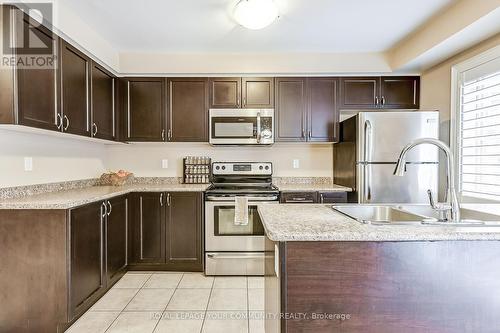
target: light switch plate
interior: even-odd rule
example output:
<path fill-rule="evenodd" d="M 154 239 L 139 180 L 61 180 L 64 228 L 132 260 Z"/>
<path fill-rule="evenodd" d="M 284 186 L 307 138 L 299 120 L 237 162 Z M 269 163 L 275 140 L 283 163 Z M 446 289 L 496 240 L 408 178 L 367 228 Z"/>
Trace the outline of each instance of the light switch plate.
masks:
<path fill-rule="evenodd" d="M 293 167 L 294 169 L 298 169 L 300 167 L 300 163 L 299 159 L 293 159 Z"/>
<path fill-rule="evenodd" d="M 164 169 L 168 169 L 168 159 L 162 159 L 161 164 L 162 168 Z"/>
<path fill-rule="evenodd" d="M 32 157 L 24 157 L 24 170 L 27 171 L 32 171 L 33 169 L 33 161 Z"/>

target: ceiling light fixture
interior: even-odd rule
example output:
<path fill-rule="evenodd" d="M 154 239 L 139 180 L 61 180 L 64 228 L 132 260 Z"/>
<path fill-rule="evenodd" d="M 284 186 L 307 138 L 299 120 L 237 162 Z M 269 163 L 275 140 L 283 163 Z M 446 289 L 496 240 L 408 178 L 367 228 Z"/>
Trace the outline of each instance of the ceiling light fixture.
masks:
<path fill-rule="evenodd" d="M 241 0 L 235 6 L 233 14 L 236 21 L 241 25 L 249 29 L 258 30 L 256 29 L 261 29 L 269 25 L 279 16 L 278 9 L 273 0 Z"/>

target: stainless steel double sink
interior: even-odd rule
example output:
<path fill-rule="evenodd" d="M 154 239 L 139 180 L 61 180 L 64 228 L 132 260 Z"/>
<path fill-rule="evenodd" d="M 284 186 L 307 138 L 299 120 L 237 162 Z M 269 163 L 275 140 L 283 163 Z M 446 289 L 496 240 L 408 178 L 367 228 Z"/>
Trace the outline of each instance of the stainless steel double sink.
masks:
<path fill-rule="evenodd" d="M 365 224 L 384 226 L 391 225 L 410 225 L 432 226 L 465 227 L 495 227 L 500 226 L 500 216 L 492 214 L 469 209 L 461 208 L 461 214 L 462 220 L 459 222 L 440 222 L 438 219 L 438 212 L 434 211 L 429 205 L 381 205 L 359 204 L 341 205 L 331 207 L 335 210 L 359 222 Z"/>

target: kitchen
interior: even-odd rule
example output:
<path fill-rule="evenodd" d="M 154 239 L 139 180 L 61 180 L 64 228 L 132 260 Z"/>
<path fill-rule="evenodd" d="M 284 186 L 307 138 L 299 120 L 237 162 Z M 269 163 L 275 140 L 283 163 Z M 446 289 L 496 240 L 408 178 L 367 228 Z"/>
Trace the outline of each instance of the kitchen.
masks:
<path fill-rule="evenodd" d="M 416 3 L 385 0 L 379 3 L 323 1 L 310 5 L 290 0 L 260 0 L 192 2 L 153 2 L 139 9 L 130 1 L 73 1 L 2 5 L 3 54 L 18 57 L 17 67 L 4 62 L 1 68 L 0 129 L 2 173 L 0 177 L 0 228 L 2 236 L 0 270 L 0 331 L 5 332 L 348 332 L 491 332 L 498 328 L 495 258 L 500 237 L 498 199 L 498 74 L 500 70 L 499 1 L 424 1 Z M 30 69 L 29 53 L 54 60 Z M 34 35 L 45 48 L 18 46 Z M 124 18 L 136 15 L 134 23 Z"/>

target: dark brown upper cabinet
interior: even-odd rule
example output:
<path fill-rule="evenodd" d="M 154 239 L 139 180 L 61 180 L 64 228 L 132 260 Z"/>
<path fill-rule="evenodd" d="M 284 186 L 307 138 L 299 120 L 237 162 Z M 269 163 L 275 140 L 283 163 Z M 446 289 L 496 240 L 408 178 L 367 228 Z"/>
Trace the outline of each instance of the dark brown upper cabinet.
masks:
<path fill-rule="evenodd" d="M 399 77 L 351 77 L 341 78 L 340 97 L 341 109 L 419 109 L 419 101 L 420 78 L 413 76 L 401 76 Z"/>
<path fill-rule="evenodd" d="M 242 108 L 274 108 L 274 78 L 253 78 L 244 77 L 242 80 Z"/>
<path fill-rule="evenodd" d="M 116 136 L 115 123 L 116 125 L 115 98 L 115 89 L 116 79 L 113 75 L 98 64 L 92 61 L 91 70 L 91 123 L 90 127 L 92 136 L 98 138 L 110 140 L 115 140 Z"/>
<path fill-rule="evenodd" d="M 169 107 L 168 110 L 168 123 L 167 140 L 175 142 L 204 142 L 208 141 L 208 79 L 206 78 L 170 78 L 167 83 Z"/>
<path fill-rule="evenodd" d="M 60 62 L 62 99 L 61 104 L 62 130 L 69 133 L 90 136 L 90 59 L 84 54 L 76 48 L 64 41 L 61 42 L 61 58 Z"/>
<path fill-rule="evenodd" d="M 60 130 L 59 107 L 60 90 L 57 63 L 53 69 L 39 69 L 26 67 L 10 68 L 5 67 L 0 70 L 0 124 L 16 124 L 56 131 Z M 2 10 L 12 10 L 13 16 L 19 22 L 20 28 L 18 32 L 26 31 L 26 27 L 30 26 L 30 32 L 45 45 L 52 45 L 50 52 L 47 57 L 56 60 L 60 51 L 59 47 L 60 39 L 47 28 L 37 22 L 31 22 L 33 19 L 10 6 L 3 5 Z M 3 36 L 9 36 L 9 32 L 2 31 Z M 17 79 L 17 88 L 14 83 Z M 6 28 L 4 24 L 0 29 Z"/>
<path fill-rule="evenodd" d="M 237 77 L 232 78 L 209 78 L 210 92 L 210 108 L 241 108 L 241 78 Z"/>
<path fill-rule="evenodd" d="M 306 141 L 306 79 L 304 78 L 282 77 L 284 78 L 276 78 L 276 104 L 275 111 L 276 123 L 275 127 L 276 131 L 276 141 L 283 141 L 287 142 L 300 141 Z"/>
<path fill-rule="evenodd" d="M 125 141 L 156 141 L 161 142 L 166 140 L 166 123 L 165 119 L 166 113 L 165 104 L 165 90 L 163 78 L 128 78 L 126 95 L 125 116 Z"/>
<path fill-rule="evenodd" d="M 337 102 L 337 92 L 338 80 L 335 78 L 277 78 L 276 81 L 276 125 L 277 132 L 276 141 L 287 142 L 307 141 L 312 142 L 336 142 L 338 135 L 338 124 L 339 120 Z"/>
<path fill-rule="evenodd" d="M 341 90 L 340 88 L 342 108 L 356 108 L 365 109 L 378 108 L 379 104 L 379 77 L 350 77 L 350 78 L 341 78 Z"/>
<path fill-rule="evenodd" d="M 319 142 L 334 142 L 338 140 L 339 113 L 337 106 L 337 90 L 338 80 L 335 78 L 310 78 L 308 81 L 308 108 L 307 119 L 308 127 L 307 140 Z"/>
<path fill-rule="evenodd" d="M 274 78 L 268 78 L 235 77 L 231 78 L 209 78 L 210 88 L 210 108 L 274 108 Z"/>
<path fill-rule="evenodd" d="M 383 108 L 406 109 L 419 109 L 420 81 L 420 77 L 404 76 L 397 77 L 381 77 L 381 103 Z"/>

